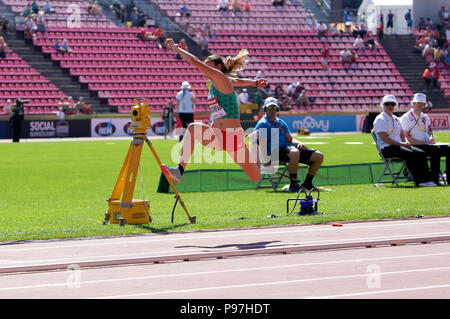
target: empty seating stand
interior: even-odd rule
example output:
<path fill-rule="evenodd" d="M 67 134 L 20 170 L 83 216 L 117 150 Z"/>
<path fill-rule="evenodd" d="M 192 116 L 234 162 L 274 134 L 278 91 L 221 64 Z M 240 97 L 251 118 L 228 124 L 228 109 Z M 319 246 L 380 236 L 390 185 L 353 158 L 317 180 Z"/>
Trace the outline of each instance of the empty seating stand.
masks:
<path fill-rule="evenodd" d="M 63 92 L 58 89 L 43 76 L 41 75 L 33 68 L 24 61 L 15 53 L 8 49 L 5 58 L 0 59 L 0 114 L 5 114 L 6 111 L 4 107 L 9 99 L 13 102 L 17 99 L 31 100 L 25 106 L 25 114 L 51 114 L 57 111 L 59 99 L 66 96 Z"/>
<path fill-rule="evenodd" d="M 138 38 L 139 28 L 92 28 L 88 27 L 72 30 L 59 27 L 52 27 L 44 37 L 39 37 L 34 41 L 35 45 L 42 47 L 43 52 L 50 54 L 52 59 L 59 62 L 61 67 L 69 69 L 70 74 L 79 77 L 80 82 L 88 84 L 90 90 L 97 91 L 99 97 L 107 99 L 109 105 L 116 106 L 119 112 L 129 112 L 135 98 L 147 98 L 151 107 L 157 111 L 161 111 L 169 102 L 174 100 L 182 82 L 189 80 L 198 98 L 197 106 L 201 110 L 207 110 L 205 83 L 206 78 L 186 62 L 176 59 L 173 52 L 156 47 L 153 43 Z M 56 40 L 67 38 L 72 54 L 57 53 L 54 44 Z"/>
<path fill-rule="evenodd" d="M 331 35 L 319 37 L 306 18 L 306 11 L 302 5 L 295 7 L 286 2 L 285 8 L 276 8 L 267 1 L 251 0 L 251 11 L 238 14 L 224 13 L 217 11 L 217 0 L 194 0 L 187 3 L 191 13 L 190 22 L 195 28 L 200 29 L 201 25 L 209 22 L 217 37 L 213 37 L 209 45 L 211 51 L 222 56 L 235 55 L 243 48 L 249 49 L 250 62 L 241 75 L 253 78 L 259 69 L 264 69 L 264 73 L 271 85 L 272 90 L 278 85 L 282 85 L 285 90 L 290 83 L 300 81 L 307 88 L 309 96 L 315 99 L 312 107 L 306 111 L 364 111 L 376 109 L 381 97 L 388 93 L 397 95 L 399 102 L 399 109 L 408 109 L 412 92 L 381 45 L 373 50 L 358 50 L 359 61 L 350 67 L 344 67 L 339 57 L 340 51 L 346 48 L 352 48 L 354 39 L 351 34 Z M 157 0 L 159 6 L 176 21 L 181 21 L 178 13 L 180 4 L 169 0 Z M 321 50 L 324 44 L 330 48 L 329 71 L 323 71 L 321 61 Z M 370 33 L 368 37 L 376 38 Z"/>

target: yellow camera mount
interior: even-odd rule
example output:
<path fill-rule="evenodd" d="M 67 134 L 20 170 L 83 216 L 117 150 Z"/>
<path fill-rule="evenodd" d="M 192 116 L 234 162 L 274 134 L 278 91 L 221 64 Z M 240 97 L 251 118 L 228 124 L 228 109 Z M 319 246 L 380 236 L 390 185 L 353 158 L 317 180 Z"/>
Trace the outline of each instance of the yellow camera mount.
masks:
<path fill-rule="evenodd" d="M 133 131 L 133 138 L 112 194 L 108 201 L 109 205 L 108 210 L 105 214 L 105 219 L 103 224 L 112 223 L 118 223 L 122 226 L 126 224 L 147 224 L 151 222 L 150 207 L 150 201 L 143 199 L 133 199 L 133 197 L 143 144 L 146 142 L 156 159 L 160 167 L 162 164 L 152 144 L 146 136 L 146 131 L 151 128 L 150 109 L 146 99 L 135 99 L 134 104 L 131 110 L 131 122 L 130 127 Z M 179 202 L 184 209 L 191 223 L 197 222 L 195 216 L 190 216 L 186 207 L 174 185 L 170 178 L 164 174 L 176 195 L 177 202 Z"/>

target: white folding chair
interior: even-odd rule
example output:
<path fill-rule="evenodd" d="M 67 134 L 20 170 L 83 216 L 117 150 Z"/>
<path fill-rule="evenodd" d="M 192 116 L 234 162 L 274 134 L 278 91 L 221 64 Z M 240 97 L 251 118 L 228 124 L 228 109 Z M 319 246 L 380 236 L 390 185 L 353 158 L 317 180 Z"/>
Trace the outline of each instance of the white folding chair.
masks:
<path fill-rule="evenodd" d="M 399 180 L 412 181 L 412 176 L 407 167 L 405 160 L 397 157 L 385 158 L 379 146 L 377 136 L 376 134 L 372 129 L 371 134 L 373 138 L 379 154 L 384 164 L 384 168 L 378 179 L 377 183 L 381 183 L 383 179 L 386 176 L 391 176 L 392 180 L 383 181 L 383 182 L 387 183 L 392 182 L 390 183 L 395 183 L 397 187 L 399 186 L 398 182 Z M 400 167 L 399 169 L 395 169 L 393 163 L 401 163 Z"/>

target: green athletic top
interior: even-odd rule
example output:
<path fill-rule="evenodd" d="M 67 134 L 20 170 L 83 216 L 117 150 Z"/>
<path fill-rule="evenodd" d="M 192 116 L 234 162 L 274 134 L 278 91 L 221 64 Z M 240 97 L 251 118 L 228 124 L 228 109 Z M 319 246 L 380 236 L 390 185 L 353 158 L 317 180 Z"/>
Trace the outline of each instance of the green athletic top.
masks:
<path fill-rule="evenodd" d="M 212 83 L 210 89 L 208 96 L 208 104 L 211 109 L 213 119 L 221 118 L 230 118 L 239 119 L 239 106 L 236 94 L 234 91 L 230 94 L 224 94 L 220 92 L 215 88 Z M 227 112 L 224 116 L 223 111 Z"/>

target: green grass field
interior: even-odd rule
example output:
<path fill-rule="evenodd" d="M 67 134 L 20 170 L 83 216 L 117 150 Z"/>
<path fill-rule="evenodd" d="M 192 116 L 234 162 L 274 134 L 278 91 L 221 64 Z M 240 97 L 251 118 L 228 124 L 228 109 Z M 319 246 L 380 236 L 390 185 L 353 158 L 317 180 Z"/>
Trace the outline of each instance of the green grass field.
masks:
<path fill-rule="evenodd" d="M 353 185 L 331 186 L 332 192 L 321 192 L 319 206 L 322 215 L 306 216 L 286 216 L 286 200 L 297 195 L 280 192 L 274 192 L 269 189 L 223 192 L 183 193 L 182 197 L 191 215 L 197 216 L 197 224 L 189 224 L 186 214 L 179 205 L 176 210 L 174 224 L 171 223 L 171 212 L 174 201 L 173 194 L 156 193 L 160 172 L 157 163 L 149 149 L 145 146 L 141 159 L 145 199 L 150 200 L 152 216 L 156 219 L 150 225 L 102 225 L 107 205 L 131 140 L 124 140 L 0 143 L 0 242 L 24 240 L 93 236 L 120 235 L 167 231 L 182 231 L 255 226 L 388 218 L 400 218 L 421 215 L 441 215 L 450 213 L 449 187 L 417 188 L 410 183 L 398 188 L 388 185 L 377 187 L 371 185 Z M 343 135 L 314 135 L 297 138 L 308 145 L 325 153 L 325 165 L 377 162 L 379 158 L 370 134 L 347 134 Z M 153 140 L 152 142 L 162 161 L 170 165 L 174 164 L 171 158 L 172 147 L 177 144 L 175 140 Z M 239 168 L 236 164 L 219 164 L 191 163 L 187 169 L 212 168 Z M 450 143 L 450 132 L 437 132 L 438 141 Z M 142 198 L 141 180 L 138 176 L 134 198 Z M 283 215 L 276 218 L 266 218 L 272 214 Z"/>

